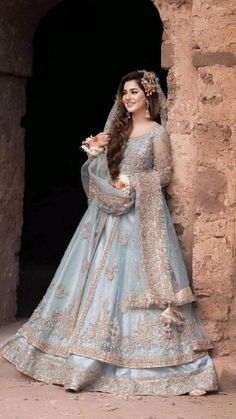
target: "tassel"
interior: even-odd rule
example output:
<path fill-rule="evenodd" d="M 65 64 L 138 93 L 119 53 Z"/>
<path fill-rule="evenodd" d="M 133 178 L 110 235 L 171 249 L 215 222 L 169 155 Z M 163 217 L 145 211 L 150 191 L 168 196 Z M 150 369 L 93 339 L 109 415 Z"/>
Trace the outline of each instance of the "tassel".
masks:
<path fill-rule="evenodd" d="M 160 316 L 163 318 L 164 324 L 164 330 L 166 334 L 167 339 L 172 339 L 173 335 L 172 327 L 170 326 L 174 325 L 178 327 L 182 326 L 183 324 L 184 316 L 177 309 L 173 307 L 169 304 L 167 308 L 162 312 Z"/>

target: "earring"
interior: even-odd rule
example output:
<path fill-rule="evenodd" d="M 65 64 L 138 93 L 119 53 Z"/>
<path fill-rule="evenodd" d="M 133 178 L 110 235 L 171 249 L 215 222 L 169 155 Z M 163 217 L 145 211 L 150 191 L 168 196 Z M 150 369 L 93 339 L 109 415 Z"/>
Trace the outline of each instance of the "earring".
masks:
<path fill-rule="evenodd" d="M 145 118 L 150 119 L 150 112 L 148 108 L 148 104 L 145 111 Z"/>
<path fill-rule="evenodd" d="M 128 119 L 130 120 L 131 118 L 130 114 L 127 110 L 127 114 L 126 114 Z"/>

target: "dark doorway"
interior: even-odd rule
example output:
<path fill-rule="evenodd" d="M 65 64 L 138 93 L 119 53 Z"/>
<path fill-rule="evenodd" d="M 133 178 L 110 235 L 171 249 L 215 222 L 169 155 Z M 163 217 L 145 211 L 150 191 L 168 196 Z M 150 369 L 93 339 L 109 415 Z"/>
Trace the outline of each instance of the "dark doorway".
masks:
<path fill-rule="evenodd" d="M 166 93 L 166 71 L 161 69 L 160 60 L 161 39 L 163 28 L 158 12 L 150 0 L 120 0 L 116 2 L 109 0 L 65 0 L 50 11 L 42 18 L 35 34 L 34 45 L 33 75 L 27 86 L 27 110 L 22 122 L 26 132 L 25 144 L 26 158 L 24 220 L 20 258 L 21 271 L 18 292 L 18 317 L 30 315 L 44 294 L 50 282 L 64 252 L 87 206 L 86 200 L 80 180 L 80 168 L 86 157 L 80 148 L 81 142 L 87 136 L 101 131 L 113 102 L 120 78 L 128 71 L 139 68 L 154 69 L 159 75 L 162 86 Z"/>

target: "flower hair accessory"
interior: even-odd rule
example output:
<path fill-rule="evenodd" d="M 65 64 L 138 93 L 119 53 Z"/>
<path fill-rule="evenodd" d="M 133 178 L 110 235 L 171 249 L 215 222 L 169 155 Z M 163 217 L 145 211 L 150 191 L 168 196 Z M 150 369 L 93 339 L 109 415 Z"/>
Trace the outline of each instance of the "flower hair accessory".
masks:
<path fill-rule="evenodd" d="M 141 82 L 145 92 L 145 94 L 147 97 L 152 95 L 155 91 L 158 95 L 158 101 L 160 105 L 160 117 L 162 125 L 165 126 L 167 121 L 167 102 L 166 97 L 163 91 L 159 82 L 159 79 L 155 73 L 151 71 L 141 70 L 138 71 L 143 75 Z"/>
<path fill-rule="evenodd" d="M 142 70 L 143 76 L 141 80 L 141 83 L 144 89 L 146 96 L 151 96 L 153 93 L 158 92 L 159 81 L 157 77 L 154 72 L 149 72 L 145 70 Z"/>

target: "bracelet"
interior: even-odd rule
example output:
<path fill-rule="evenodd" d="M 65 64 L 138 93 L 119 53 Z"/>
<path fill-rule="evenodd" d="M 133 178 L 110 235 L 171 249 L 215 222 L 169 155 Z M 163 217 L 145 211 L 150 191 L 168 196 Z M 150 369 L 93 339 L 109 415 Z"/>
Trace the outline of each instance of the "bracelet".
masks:
<path fill-rule="evenodd" d="M 97 136 L 93 137 L 92 135 L 83 140 L 82 143 L 81 149 L 85 151 L 86 152 L 88 156 L 95 157 L 97 157 L 100 153 L 104 152 L 104 147 L 99 147 L 92 145 L 91 144 L 92 141 L 93 143 L 98 141 L 98 137 Z"/>

